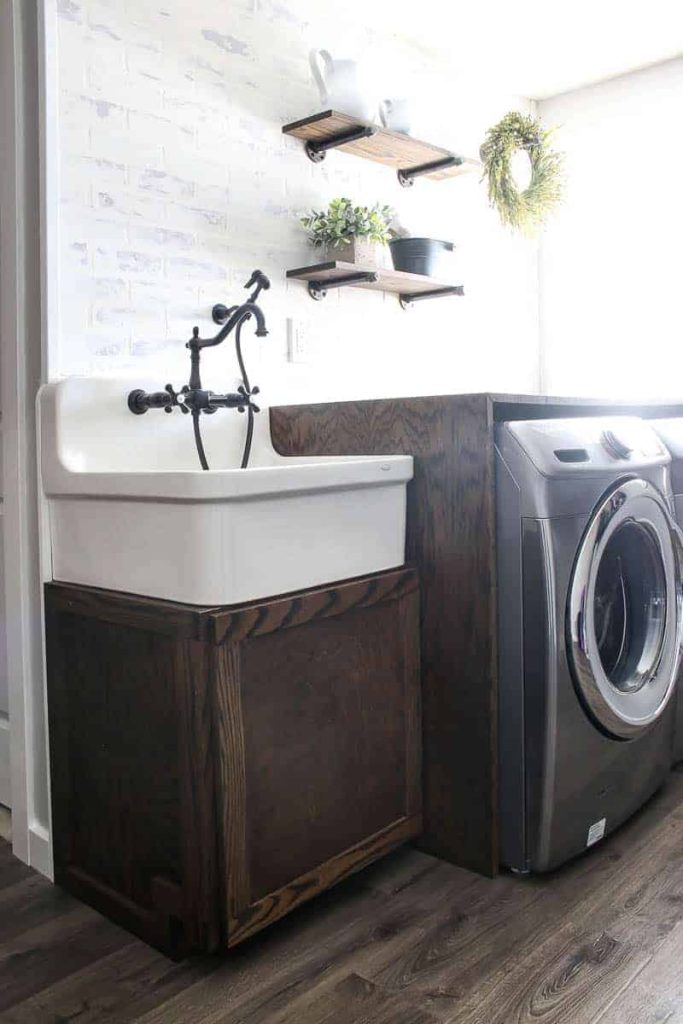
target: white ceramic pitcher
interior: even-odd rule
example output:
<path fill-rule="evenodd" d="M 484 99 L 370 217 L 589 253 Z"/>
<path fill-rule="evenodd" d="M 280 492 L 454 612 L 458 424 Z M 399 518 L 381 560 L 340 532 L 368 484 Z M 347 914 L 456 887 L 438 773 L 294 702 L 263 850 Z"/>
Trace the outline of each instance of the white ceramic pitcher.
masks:
<path fill-rule="evenodd" d="M 349 60 L 334 60 L 327 50 L 311 50 L 309 58 L 312 73 L 319 90 L 323 106 L 349 114 L 365 121 L 373 121 L 376 117 L 379 101 L 379 93 L 366 67 L 357 61 Z"/>
<path fill-rule="evenodd" d="M 402 98 L 385 99 L 381 101 L 379 108 L 380 119 L 384 127 L 397 132 L 410 135 L 412 128 L 415 113 L 413 101 L 409 98 Z"/>

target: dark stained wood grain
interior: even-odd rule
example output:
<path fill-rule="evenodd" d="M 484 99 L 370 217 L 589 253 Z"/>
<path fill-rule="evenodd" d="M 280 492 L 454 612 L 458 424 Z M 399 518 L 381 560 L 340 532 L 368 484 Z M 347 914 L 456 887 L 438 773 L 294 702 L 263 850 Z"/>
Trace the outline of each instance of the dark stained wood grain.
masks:
<path fill-rule="evenodd" d="M 215 693 L 216 707 L 217 763 L 219 803 L 217 824 L 221 835 L 224 854 L 223 890 L 221 895 L 227 908 L 225 928 L 226 937 L 233 931 L 237 914 L 251 903 L 247 835 L 246 759 L 244 737 L 244 718 L 241 696 L 240 648 L 236 645 L 222 646 L 216 653 Z"/>
<path fill-rule="evenodd" d="M 14 856 L 13 856 L 11 848 L 6 842 L 0 839 L 0 891 L 6 886 L 13 886 L 15 883 L 23 881 L 31 877 L 31 870 Z"/>
<path fill-rule="evenodd" d="M 511 1020 L 526 1024 L 542 1019 L 550 1024 L 573 1024 L 578 1021 L 593 1022 L 599 1009 L 610 1002 L 642 969 L 650 957 L 640 948 L 615 941 L 608 933 L 580 934 L 569 925 L 552 938 L 545 947 L 538 948 L 520 965 L 520 974 L 499 985 L 497 991 L 485 1000 L 481 1000 L 473 1011 L 467 1010 L 464 1015 L 456 1013 L 451 1019 L 454 1024 L 508 1024 Z"/>
<path fill-rule="evenodd" d="M 12 941 L 16 936 L 50 921 L 55 921 L 64 914 L 70 913 L 76 906 L 76 901 L 59 887 L 46 885 L 44 879 L 12 856 L 9 845 L 0 840 L 0 862 L 5 860 L 4 854 L 22 869 L 22 879 L 14 872 L 10 873 L 0 866 L 0 877 L 4 883 L 0 891 L 0 945 Z"/>
<path fill-rule="evenodd" d="M 413 454 L 416 474 L 409 488 L 407 555 L 420 572 L 423 706 L 424 848 L 453 862 L 492 875 L 498 868 L 497 807 L 497 660 L 496 656 L 494 478 L 492 409 L 487 395 L 387 400 L 271 409 L 271 429 L 276 448 L 283 454 Z"/>
<path fill-rule="evenodd" d="M 68 890 L 171 955 L 234 945 L 418 832 L 421 828 L 419 630 L 417 573 L 404 568 L 232 609 L 193 609 L 145 599 L 137 622 L 137 599 L 53 584 L 46 588 L 47 648 L 56 880 Z"/>
<path fill-rule="evenodd" d="M 58 1024 L 127 1024 L 138 1020 L 195 982 L 211 973 L 218 965 L 218 961 L 207 958 L 200 963 L 195 960 L 175 963 L 141 942 L 130 942 L 121 949 L 102 957 L 79 971 L 75 964 L 68 966 L 64 975 L 15 1005 L 4 1014 L 3 1024 L 36 1024 L 40 1022 Z"/>
<path fill-rule="evenodd" d="M 153 632 L 74 611 L 55 598 L 57 587 L 46 590 L 48 687 L 56 880 L 81 898 L 90 898 L 96 907 L 171 951 L 190 943 L 190 923 L 175 919 L 176 907 L 155 904 L 159 894 L 166 895 L 184 883 L 182 808 L 179 795 L 183 765 L 179 734 L 183 731 L 184 709 L 177 704 L 178 674 L 183 664 L 183 642 L 174 640 L 166 631 Z M 187 817 L 188 828 L 196 828 L 196 819 Z"/>
<path fill-rule="evenodd" d="M 15 937 L 8 943 L 0 945 L 0 1012 L 27 998 L 35 991 L 52 983 L 68 971 L 77 971 L 134 941 L 130 935 L 106 921 L 88 907 L 76 905 L 70 913 L 56 917 Z"/>
<path fill-rule="evenodd" d="M 305 598 L 297 616 L 281 617 L 283 602 L 238 644 L 222 644 L 217 654 L 217 717 L 222 827 L 226 854 L 228 945 L 232 945 L 372 859 L 419 833 L 421 824 L 418 605 L 414 574 L 391 573 L 384 587 L 380 577 L 350 585 L 338 600 Z"/>
<path fill-rule="evenodd" d="M 419 817 L 420 821 L 419 833 L 422 829 L 422 691 L 421 680 L 419 602 L 417 598 L 413 600 L 402 600 L 398 607 L 401 648 L 397 655 L 401 658 L 400 673 L 406 684 L 402 702 L 404 719 L 405 765 L 405 816 L 411 819 Z"/>
<path fill-rule="evenodd" d="M 425 1009 L 415 1007 L 411 1001 L 399 994 L 388 994 L 381 987 L 358 974 L 346 974 L 341 980 L 334 976 L 300 995 L 298 999 L 284 1010 L 277 1010 L 262 1018 L 262 1024 L 282 1024 L 296 1013 L 308 1024 L 332 1024 L 341 1020 L 347 1024 L 366 1024 L 370 1021 L 374 1024 L 435 1024 L 437 1019 Z"/>
<path fill-rule="evenodd" d="M 189 948 L 210 951 L 217 949 L 221 940 L 221 923 L 216 893 L 221 883 L 218 839 L 216 834 L 217 798 L 215 780 L 216 743 L 214 717 L 213 648 L 208 644 L 193 640 L 186 640 L 175 647 L 176 663 L 173 675 L 175 686 L 174 704 L 178 713 L 178 756 L 179 816 L 181 825 L 182 893 L 182 910 L 169 909 L 169 917 L 181 918 L 185 923 L 185 939 Z M 161 905 L 157 889 L 156 906 Z"/>
<path fill-rule="evenodd" d="M 202 639 L 207 620 L 206 616 L 210 608 L 183 604 L 112 591 L 61 583 L 47 583 L 44 588 L 53 608 L 76 615 L 93 618 L 109 623 L 171 636 L 177 639 Z"/>
<path fill-rule="evenodd" d="M 236 945 L 276 921 L 299 906 L 395 848 L 418 835 L 421 829 L 420 816 L 411 818 L 403 817 L 379 832 L 338 855 L 330 856 L 318 866 L 291 880 L 285 885 L 250 903 L 229 919 L 229 946 Z"/>
<path fill-rule="evenodd" d="M 683 974 L 680 969 L 683 946 L 683 922 L 679 922 L 676 927 L 659 946 L 640 973 L 618 996 L 600 1019 L 601 1024 L 663 1024 L 680 1020 L 683 1009 Z"/>
<path fill-rule="evenodd" d="M 439 1014 L 448 1020 L 468 1021 L 482 1003 L 493 1013 L 499 986 L 504 985 L 512 965 L 520 964 L 514 975 L 517 988 L 536 949 L 544 948 L 548 964 L 553 943 L 564 924 L 571 924 L 579 946 L 593 940 L 595 924 L 619 943 L 632 944 L 636 934 L 639 947 L 655 946 L 683 915 L 683 906 L 676 906 L 675 892 L 681 892 L 681 856 L 676 865 L 671 858 L 680 839 L 677 823 L 681 820 L 681 790 L 674 785 L 591 855 L 580 858 L 549 877 L 528 878 L 513 888 L 508 877 L 502 875 L 483 893 L 475 886 L 445 906 L 436 908 L 419 934 L 408 935 L 393 961 L 379 970 L 363 968 L 366 975 L 389 991 L 409 989 L 416 1000 L 440 991 Z M 653 846 L 668 869 L 662 873 L 650 872 Z"/>
<path fill-rule="evenodd" d="M 402 568 L 379 573 L 325 587 L 317 587 L 286 596 L 209 612 L 208 617 L 212 624 L 211 637 L 216 644 L 239 641 L 284 629 L 297 627 L 311 621 L 337 616 L 355 608 L 368 608 L 379 603 L 396 600 L 418 589 L 418 578 L 415 573 Z"/>
<path fill-rule="evenodd" d="M 683 1016 L 680 961 L 683 929 L 683 776 L 674 772 L 662 792 L 622 828 L 583 856 L 550 875 L 522 880 L 503 874 L 491 881 L 406 847 L 363 870 L 248 941 L 228 958 L 202 957 L 175 964 L 74 901 L 54 904 L 54 918 L 49 913 L 50 882 L 34 875 L 13 877 L 10 850 L 0 841 L 0 913 L 11 906 L 17 922 L 0 941 L 0 983 L 3 1024 L 133 1024 L 452 1024 L 534 1024 L 673 1024 Z"/>
<path fill-rule="evenodd" d="M 352 611 L 342 616 L 301 626 L 295 633 L 277 632 L 242 645 L 241 691 L 246 783 L 249 803 L 247 842 L 249 853 L 251 898 L 260 898 L 399 821 L 407 817 L 407 784 L 420 774 L 407 766 L 407 740 L 419 725 L 418 715 L 411 715 L 410 730 L 407 723 L 408 701 L 412 710 L 419 691 L 419 676 L 406 673 L 396 607 L 392 605 Z M 273 665 L 277 666 L 278 686 L 271 684 Z"/>

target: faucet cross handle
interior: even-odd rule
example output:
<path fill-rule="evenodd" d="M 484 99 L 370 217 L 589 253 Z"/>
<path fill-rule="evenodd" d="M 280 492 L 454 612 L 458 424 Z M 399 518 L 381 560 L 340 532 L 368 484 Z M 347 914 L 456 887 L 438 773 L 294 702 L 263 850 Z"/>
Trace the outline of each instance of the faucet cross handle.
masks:
<path fill-rule="evenodd" d="M 244 387 L 246 386 L 242 383 L 238 389 L 238 393 L 244 396 L 245 401 L 244 406 L 240 406 L 237 411 L 240 413 L 244 413 L 245 409 L 251 406 L 255 413 L 261 413 L 261 408 L 252 399 L 253 395 L 260 394 L 261 390 L 256 383 L 253 388 Z"/>
<path fill-rule="evenodd" d="M 182 413 L 188 414 L 189 410 L 184 403 L 184 394 L 185 388 L 182 388 L 180 392 L 176 392 L 172 385 L 170 383 L 165 385 L 164 390 L 170 397 L 171 401 L 163 407 L 166 413 L 171 413 L 175 407 L 179 407 Z"/>

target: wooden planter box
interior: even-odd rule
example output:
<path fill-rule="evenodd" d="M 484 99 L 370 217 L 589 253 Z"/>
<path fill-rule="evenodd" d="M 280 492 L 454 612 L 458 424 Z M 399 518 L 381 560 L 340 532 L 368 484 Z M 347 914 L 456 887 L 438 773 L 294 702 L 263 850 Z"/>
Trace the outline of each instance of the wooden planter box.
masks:
<path fill-rule="evenodd" d="M 325 250 L 326 259 L 343 261 L 367 267 L 377 267 L 381 250 L 381 245 L 366 238 L 355 237 L 336 247 L 328 246 Z"/>
<path fill-rule="evenodd" d="M 265 602 L 228 608 L 202 608 L 55 583 L 45 585 L 55 881 L 171 956 L 235 945 L 310 898 L 421 831 L 418 598 L 416 571 L 405 568 Z"/>

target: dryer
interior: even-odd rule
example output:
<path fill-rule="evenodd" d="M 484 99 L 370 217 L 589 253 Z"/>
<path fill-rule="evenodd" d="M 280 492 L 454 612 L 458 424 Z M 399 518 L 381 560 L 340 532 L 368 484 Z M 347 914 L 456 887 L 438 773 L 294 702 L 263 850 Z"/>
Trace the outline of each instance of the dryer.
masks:
<path fill-rule="evenodd" d="M 499 697 L 501 862 L 518 872 L 550 870 L 599 841 L 634 812 L 658 789 L 670 769 L 673 737 L 674 696 L 681 644 L 683 547 L 672 513 L 668 452 L 652 428 L 635 417 L 609 417 L 500 423 L 496 436 L 496 456 L 500 693 Z"/>

